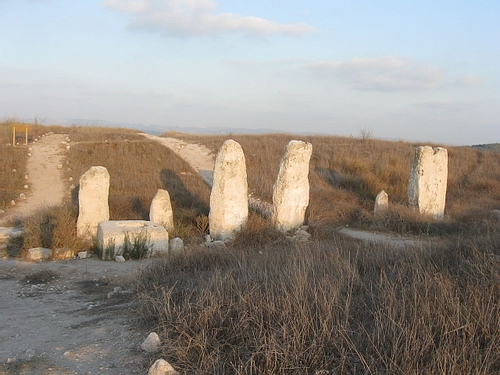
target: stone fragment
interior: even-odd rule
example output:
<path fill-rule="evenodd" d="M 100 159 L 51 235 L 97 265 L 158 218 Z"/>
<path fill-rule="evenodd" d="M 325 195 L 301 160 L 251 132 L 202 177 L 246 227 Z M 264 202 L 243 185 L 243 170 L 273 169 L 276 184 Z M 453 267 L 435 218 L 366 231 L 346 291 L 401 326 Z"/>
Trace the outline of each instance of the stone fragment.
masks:
<path fill-rule="evenodd" d="M 163 359 L 159 359 L 154 362 L 154 363 L 150 368 L 148 372 L 148 375 L 177 375 L 179 374 L 168 362 Z"/>
<path fill-rule="evenodd" d="M 77 255 L 78 259 L 85 259 L 89 256 L 88 255 L 87 251 L 79 251 Z"/>
<path fill-rule="evenodd" d="M 220 240 L 230 240 L 246 224 L 248 217 L 248 190 L 245 158 L 241 146 L 236 142 L 232 140 L 228 140 L 224 142 L 217 155 L 214 168 L 213 179 L 213 184 L 210 197 L 209 228 L 210 234 L 213 239 Z"/>
<path fill-rule="evenodd" d="M 296 229 L 303 224 L 305 216 L 305 212 L 309 203 L 309 182 L 308 178 L 309 170 L 309 163 L 312 153 L 312 144 L 301 141 L 293 140 L 288 144 L 284 155 L 280 163 L 277 179 L 273 188 L 273 209 L 272 220 L 275 227 L 280 231 L 285 232 Z"/>
<path fill-rule="evenodd" d="M 184 244 L 182 239 L 178 237 L 171 239 L 169 243 L 169 249 L 171 253 L 176 253 L 182 251 L 184 248 Z"/>
<path fill-rule="evenodd" d="M 26 260 L 35 262 L 42 261 L 46 261 L 50 259 L 52 255 L 52 250 L 47 248 L 39 247 L 35 248 L 33 248 L 29 249 L 26 256 Z"/>
<path fill-rule="evenodd" d="M 112 260 L 118 255 L 123 255 L 126 250 L 141 249 L 146 252 L 145 256 L 151 256 L 161 252 L 168 253 L 169 243 L 168 233 L 164 227 L 150 221 L 136 220 L 125 220 L 121 221 L 102 221 L 98 224 L 97 235 L 98 246 L 102 251 L 102 260 Z"/>
<path fill-rule="evenodd" d="M 174 229 L 173 213 L 170 196 L 167 190 L 160 189 L 159 188 L 151 203 L 150 210 L 149 219 L 154 223 L 164 226 L 169 233 L 173 231 Z"/>
<path fill-rule="evenodd" d="M 141 349 L 149 353 L 154 353 L 160 350 L 161 346 L 161 341 L 157 333 L 153 332 L 152 331 L 140 346 Z"/>
<path fill-rule="evenodd" d="M 115 256 L 115 261 L 119 263 L 124 263 L 126 261 L 124 257 L 122 255 L 119 255 Z"/>
<path fill-rule="evenodd" d="M 97 235 L 97 226 L 100 221 L 109 220 L 109 211 L 108 200 L 110 179 L 109 174 L 106 168 L 101 166 L 93 166 L 80 177 L 79 196 L 79 214 L 77 222 L 77 233 L 79 237 L 91 239 Z"/>
<path fill-rule="evenodd" d="M 444 215 L 446 195 L 448 171 L 448 154 L 446 149 L 438 147 L 434 148 L 427 146 L 420 146 L 415 149 L 415 156 L 411 167 L 408 190 L 408 201 L 410 207 L 415 207 L 421 214 L 430 215 L 436 219 L 442 219 Z"/>
<path fill-rule="evenodd" d="M 388 211 L 389 205 L 388 194 L 383 190 L 378 193 L 378 194 L 375 199 L 374 212 L 376 216 L 381 214 Z"/>

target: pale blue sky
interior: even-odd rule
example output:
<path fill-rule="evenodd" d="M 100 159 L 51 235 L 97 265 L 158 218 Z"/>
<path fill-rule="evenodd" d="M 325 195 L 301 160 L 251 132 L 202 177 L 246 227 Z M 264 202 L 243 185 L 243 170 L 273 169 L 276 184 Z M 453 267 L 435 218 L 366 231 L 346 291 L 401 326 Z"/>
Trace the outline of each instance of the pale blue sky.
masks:
<path fill-rule="evenodd" d="M 376 138 L 442 143 L 455 145 L 500 142 L 500 1 L 370 0 L 249 1 L 230 0 L 0 0 L 0 118 L 39 119 L 62 119 L 75 118 L 116 122 L 156 124 L 166 128 L 210 126 L 253 129 L 268 128 L 285 131 L 311 132 L 359 136 L 361 129 L 370 129 Z"/>

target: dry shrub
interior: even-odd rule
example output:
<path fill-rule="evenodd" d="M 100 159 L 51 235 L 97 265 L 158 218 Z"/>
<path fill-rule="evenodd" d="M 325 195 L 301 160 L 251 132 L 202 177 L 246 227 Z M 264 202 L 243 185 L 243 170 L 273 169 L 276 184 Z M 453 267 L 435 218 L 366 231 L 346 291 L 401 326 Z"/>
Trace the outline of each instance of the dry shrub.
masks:
<path fill-rule="evenodd" d="M 76 223 L 77 211 L 75 207 L 67 204 L 62 206 L 49 207 L 39 210 L 31 215 L 22 219 L 18 225 L 22 228 L 24 233 L 21 238 L 22 244 L 22 249 L 26 250 L 30 248 L 39 247 L 44 247 L 52 249 L 61 248 L 69 248 L 73 250 L 75 255 L 80 250 L 86 247 L 87 244 L 78 239 L 76 235 Z"/>
<path fill-rule="evenodd" d="M 500 281 L 500 231 L 492 226 L 489 236 L 475 239 L 462 238 L 457 242 L 441 246 L 393 249 L 385 245 L 368 245 L 342 237 L 300 245 L 293 244 L 256 247 L 260 252 L 234 247 L 228 250 L 198 250 L 157 262 L 144 272 L 138 280 L 140 314 L 156 326 L 163 342 L 162 354 L 183 374 L 302 374 L 331 373 L 353 374 L 472 373 L 487 374 L 500 372 L 500 305 L 495 302 L 500 296 L 500 290 L 497 286 Z"/>

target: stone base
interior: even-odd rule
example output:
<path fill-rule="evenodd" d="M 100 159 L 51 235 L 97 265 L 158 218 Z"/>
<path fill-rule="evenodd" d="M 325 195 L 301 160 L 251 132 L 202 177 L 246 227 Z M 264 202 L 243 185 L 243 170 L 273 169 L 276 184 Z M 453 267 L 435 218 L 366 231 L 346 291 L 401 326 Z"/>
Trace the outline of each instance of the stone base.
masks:
<path fill-rule="evenodd" d="M 98 245 L 101 252 L 101 258 L 104 260 L 114 260 L 117 255 L 127 255 L 127 252 L 142 251 L 144 256 L 148 257 L 160 252 L 167 253 L 169 245 L 168 233 L 164 227 L 150 221 L 136 220 L 125 220 L 121 221 L 102 221 L 98 223 L 97 236 Z"/>

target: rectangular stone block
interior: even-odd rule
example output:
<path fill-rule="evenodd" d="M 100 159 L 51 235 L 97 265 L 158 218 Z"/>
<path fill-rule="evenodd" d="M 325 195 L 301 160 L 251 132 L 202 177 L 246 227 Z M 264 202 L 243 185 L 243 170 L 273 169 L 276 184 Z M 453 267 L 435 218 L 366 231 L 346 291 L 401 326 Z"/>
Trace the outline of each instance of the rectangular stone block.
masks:
<path fill-rule="evenodd" d="M 169 240 L 168 233 L 164 227 L 151 221 L 137 220 L 124 220 L 122 221 L 103 221 L 99 222 L 97 230 L 97 239 L 99 248 L 102 254 L 101 257 L 104 260 L 113 260 L 118 255 L 126 255 L 127 251 L 145 251 L 144 256 L 148 257 L 160 252 L 168 253 Z"/>

